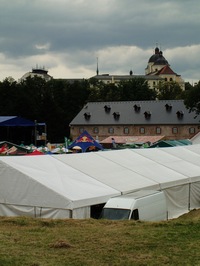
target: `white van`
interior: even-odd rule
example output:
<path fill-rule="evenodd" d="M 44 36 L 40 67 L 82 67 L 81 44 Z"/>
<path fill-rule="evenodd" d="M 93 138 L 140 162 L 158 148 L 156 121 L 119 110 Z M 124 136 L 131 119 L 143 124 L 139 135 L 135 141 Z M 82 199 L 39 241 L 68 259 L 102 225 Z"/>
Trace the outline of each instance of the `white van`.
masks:
<path fill-rule="evenodd" d="M 102 211 L 101 217 L 102 219 L 119 220 L 123 220 L 127 219 L 129 220 L 133 219 L 133 220 L 156 221 L 167 220 L 167 210 L 166 199 L 163 191 L 159 191 L 145 190 L 141 190 L 136 192 L 111 198 L 108 201 L 105 205 Z"/>

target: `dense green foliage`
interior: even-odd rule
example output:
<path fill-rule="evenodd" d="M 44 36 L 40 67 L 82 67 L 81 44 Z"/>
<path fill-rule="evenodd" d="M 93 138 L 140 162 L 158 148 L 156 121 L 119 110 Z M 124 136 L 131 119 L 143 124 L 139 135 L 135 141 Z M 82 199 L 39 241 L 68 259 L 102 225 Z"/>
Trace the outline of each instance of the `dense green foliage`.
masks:
<path fill-rule="evenodd" d="M 179 100 L 184 98 L 183 90 L 180 87 L 178 83 L 170 81 L 171 82 L 163 82 L 159 84 L 158 91 L 159 91 L 158 98 L 160 100 Z"/>
<path fill-rule="evenodd" d="M 0 116 L 11 115 L 19 116 L 40 123 L 44 121 L 47 125 L 48 140 L 52 142 L 63 142 L 65 136 L 69 136 L 69 124 L 72 120 L 88 101 L 104 101 L 137 100 L 148 100 L 155 99 L 155 93 L 150 89 L 144 79 L 137 79 L 120 83 L 119 85 L 111 84 L 105 84 L 96 80 L 83 80 L 70 83 L 65 80 L 54 79 L 48 82 L 43 79 L 38 77 L 28 78 L 20 83 L 18 83 L 11 79 L 6 79 L 2 82 L 0 82 L 0 93 L 1 97 Z"/>
<path fill-rule="evenodd" d="M 136 78 L 124 81 L 117 84 L 113 83 L 106 84 L 95 79 L 85 80 L 81 80 L 70 83 L 69 81 L 62 79 L 54 79 L 47 82 L 43 79 L 38 77 L 28 78 L 20 83 L 16 82 L 12 78 L 8 78 L 1 82 L 0 83 L 0 93 L 1 97 L 0 116 L 10 115 L 19 116 L 39 123 L 44 122 L 47 124 L 47 128 L 48 140 L 52 142 L 63 142 L 65 136 L 69 137 L 69 125 L 72 120 L 88 101 L 129 101 L 144 100 L 167 99 L 179 99 L 184 97 L 179 86 L 175 83 L 165 84 L 160 84 L 158 92 L 150 89 L 146 80 L 142 78 Z"/>
<path fill-rule="evenodd" d="M 0 93 L 1 97 L 0 114 L 1 116 L 10 115 L 19 116 L 34 121 L 41 122 L 45 122 L 47 126 L 48 137 L 53 141 L 60 142 L 64 142 L 64 136 L 69 135 L 69 124 L 74 117 L 87 101 L 89 90 L 89 85 L 87 81 L 77 82 L 70 84 L 62 80 L 52 80 L 48 82 L 41 78 L 36 77 L 32 78 L 28 78 L 24 81 L 20 83 L 15 82 L 11 82 L 7 79 L 0 83 Z"/>
<path fill-rule="evenodd" d="M 188 108 L 192 111 L 194 111 L 198 116 L 200 113 L 200 81 L 195 85 L 193 86 L 195 87 L 190 87 L 186 92 L 185 99 L 184 101 L 187 108 Z"/>

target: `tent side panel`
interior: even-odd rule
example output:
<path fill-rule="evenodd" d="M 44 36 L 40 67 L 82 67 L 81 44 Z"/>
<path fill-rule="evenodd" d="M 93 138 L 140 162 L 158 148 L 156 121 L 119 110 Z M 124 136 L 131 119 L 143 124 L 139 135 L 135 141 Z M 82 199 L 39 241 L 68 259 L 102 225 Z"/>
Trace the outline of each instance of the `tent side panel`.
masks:
<path fill-rule="evenodd" d="M 84 219 L 91 218 L 90 215 L 90 206 L 88 206 L 84 207 L 75 209 L 73 209 L 72 214 L 72 218 L 75 219 Z"/>
<path fill-rule="evenodd" d="M 6 204 L 0 204 L 0 216 L 7 216 L 11 217 L 20 216 L 24 216 L 36 218 L 40 218 L 59 219 L 64 219 L 71 218 L 71 210 L 60 209 L 48 208 L 39 207 L 29 206 L 25 206 Z"/>
<path fill-rule="evenodd" d="M 16 205 L 2 204 L 1 202 L 0 207 L 0 216 L 11 216 L 9 217 L 18 216 L 22 216 L 35 217 L 35 212 L 34 207 L 30 206 L 22 206 Z"/>
<path fill-rule="evenodd" d="M 66 197 L 59 192 L 63 190 L 57 191 L 53 189 L 53 185 L 57 185 L 57 182 L 54 184 L 50 182 L 45 174 L 45 169 L 42 171 L 33 170 L 33 166 L 29 167 L 28 165 L 23 166 L 27 168 L 29 173 L 36 171 L 37 176 L 31 177 L 31 174 L 20 171 L 9 165 L 0 162 L 0 203 L 2 203 L 14 206 L 33 206 L 46 207 L 54 209 L 60 209 L 71 208 L 71 200 Z M 23 160 L 22 156 L 18 156 Z M 13 159 L 8 157 L 11 161 Z M 18 157 L 17 155 L 12 157 Z"/>
<path fill-rule="evenodd" d="M 190 188 L 191 188 L 190 191 L 190 210 L 198 208 L 200 208 L 200 182 L 194 182 L 196 183 L 191 183 Z"/>
<path fill-rule="evenodd" d="M 34 209 L 36 209 L 36 217 L 39 218 L 58 219 L 67 219 L 72 218 L 71 210 L 61 209 L 48 208 L 40 207 L 42 208 L 38 207 Z"/>
<path fill-rule="evenodd" d="M 173 187 L 163 190 L 165 194 L 167 203 L 168 215 L 168 219 L 171 219 L 176 218 L 183 214 L 188 212 L 189 210 L 189 184 L 187 184 L 185 185 Z"/>

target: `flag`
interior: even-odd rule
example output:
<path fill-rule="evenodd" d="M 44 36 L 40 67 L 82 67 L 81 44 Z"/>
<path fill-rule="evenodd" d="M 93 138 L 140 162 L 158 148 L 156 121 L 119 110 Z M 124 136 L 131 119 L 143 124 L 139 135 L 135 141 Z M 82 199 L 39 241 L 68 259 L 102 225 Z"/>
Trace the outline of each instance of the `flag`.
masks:
<path fill-rule="evenodd" d="M 65 148 L 69 148 L 67 147 L 69 146 L 71 142 L 70 139 L 69 139 L 66 137 L 64 138 L 65 142 Z"/>

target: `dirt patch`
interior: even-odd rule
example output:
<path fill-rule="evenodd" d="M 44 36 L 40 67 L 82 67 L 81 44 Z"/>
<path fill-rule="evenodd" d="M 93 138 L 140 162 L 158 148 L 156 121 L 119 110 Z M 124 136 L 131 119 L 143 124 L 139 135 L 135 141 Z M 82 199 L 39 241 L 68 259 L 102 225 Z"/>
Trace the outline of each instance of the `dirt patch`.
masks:
<path fill-rule="evenodd" d="M 72 247 L 72 245 L 68 243 L 67 242 L 62 240 L 58 240 L 58 241 L 52 244 L 50 244 L 50 247 L 53 248 L 66 248 L 67 249 Z"/>

